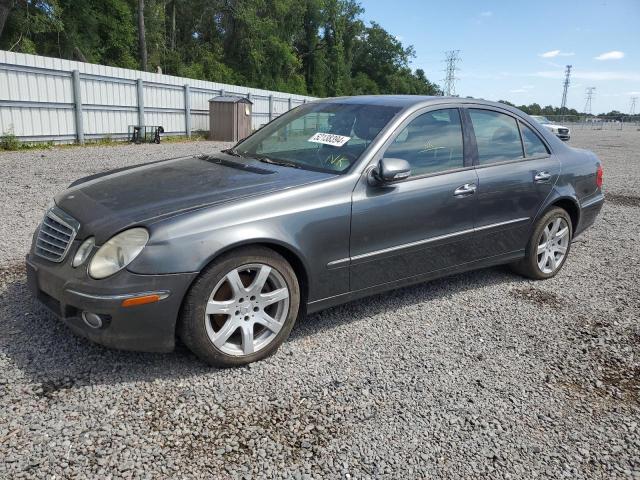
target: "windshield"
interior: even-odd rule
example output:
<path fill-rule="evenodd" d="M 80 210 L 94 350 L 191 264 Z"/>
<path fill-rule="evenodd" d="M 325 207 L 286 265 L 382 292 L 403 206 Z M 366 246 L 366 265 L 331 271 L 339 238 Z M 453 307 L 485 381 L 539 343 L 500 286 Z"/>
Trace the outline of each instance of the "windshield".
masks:
<path fill-rule="evenodd" d="M 543 116 L 532 116 L 538 123 L 543 124 L 549 124 L 551 123 L 550 120 Z"/>
<path fill-rule="evenodd" d="M 358 159 L 384 127 L 400 109 L 396 107 L 343 103 L 309 103 L 298 107 L 280 117 L 237 145 L 230 153 L 274 163 L 278 163 L 299 168 L 339 173 L 347 171 Z"/>

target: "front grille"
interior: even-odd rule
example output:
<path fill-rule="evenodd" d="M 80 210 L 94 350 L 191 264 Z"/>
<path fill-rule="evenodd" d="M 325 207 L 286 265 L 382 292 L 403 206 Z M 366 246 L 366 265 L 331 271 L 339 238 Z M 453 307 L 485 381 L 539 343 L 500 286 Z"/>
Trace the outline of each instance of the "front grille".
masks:
<path fill-rule="evenodd" d="M 563 128 L 559 128 L 558 131 L 559 134 L 564 135 L 568 134 L 569 133 L 569 129 Z"/>
<path fill-rule="evenodd" d="M 34 250 L 37 255 L 53 262 L 62 262 L 64 259 L 77 233 L 79 225 L 75 220 L 56 207 L 54 207 L 47 212 L 39 229 Z"/>

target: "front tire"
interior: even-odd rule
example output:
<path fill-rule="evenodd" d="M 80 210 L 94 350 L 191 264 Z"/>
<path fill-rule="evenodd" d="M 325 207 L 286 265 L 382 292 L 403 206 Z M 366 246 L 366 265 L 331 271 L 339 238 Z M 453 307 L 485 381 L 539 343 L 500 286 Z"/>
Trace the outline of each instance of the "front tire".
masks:
<path fill-rule="evenodd" d="M 297 318 L 300 304 L 300 292 L 297 278 L 290 264 L 279 253 L 264 247 L 247 247 L 225 254 L 204 270 L 192 286 L 184 302 L 178 329 L 179 336 L 191 351 L 208 364 L 221 367 L 241 366 L 263 359 L 274 353 L 288 336 Z"/>
<path fill-rule="evenodd" d="M 532 279 L 540 280 L 554 277 L 562 268 L 569 254 L 573 234 L 571 218 L 565 210 L 558 207 L 554 207 L 545 213 L 536 224 L 527 246 L 525 258 L 511 267 L 518 273 Z"/>

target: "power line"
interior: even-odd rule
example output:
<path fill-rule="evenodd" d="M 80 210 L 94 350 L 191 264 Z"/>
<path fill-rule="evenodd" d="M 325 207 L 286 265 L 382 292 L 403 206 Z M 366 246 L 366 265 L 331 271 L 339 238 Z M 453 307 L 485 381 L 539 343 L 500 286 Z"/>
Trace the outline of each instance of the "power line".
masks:
<path fill-rule="evenodd" d="M 589 114 L 591 114 L 592 106 L 592 98 L 593 98 L 596 87 L 588 87 L 586 90 L 586 100 L 584 109 L 584 113 Z"/>
<path fill-rule="evenodd" d="M 561 106 L 561 112 L 564 112 L 566 108 L 567 100 L 567 96 L 568 88 L 570 84 L 570 77 L 572 66 L 573 65 L 567 65 L 566 68 L 565 75 L 565 79 L 563 85 L 563 92 Z"/>
<path fill-rule="evenodd" d="M 635 111 L 636 103 L 638 99 L 638 97 L 631 97 L 630 102 L 630 106 L 629 115 L 635 115 Z"/>
<path fill-rule="evenodd" d="M 445 52 L 445 59 L 446 65 L 445 72 L 446 76 L 444 80 L 443 79 L 444 85 L 443 92 L 445 96 L 455 96 L 455 83 L 457 79 L 455 75 L 457 68 L 456 63 L 462 60 L 459 55 L 460 50 L 451 50 Z"/>

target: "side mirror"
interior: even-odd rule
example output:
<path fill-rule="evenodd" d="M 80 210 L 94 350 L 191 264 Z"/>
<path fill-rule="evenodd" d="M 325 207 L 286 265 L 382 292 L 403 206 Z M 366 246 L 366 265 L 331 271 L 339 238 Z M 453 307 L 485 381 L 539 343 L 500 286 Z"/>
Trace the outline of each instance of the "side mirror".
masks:
<path fill-rule="evenodd" d="M 397 158 L 382 158 L 375 168 L 371 170 L 370 179 L 372 184 L 387 184 L 396 182 L 408 178 L 411 173 L 411 166 L 406 160 Z"/>

